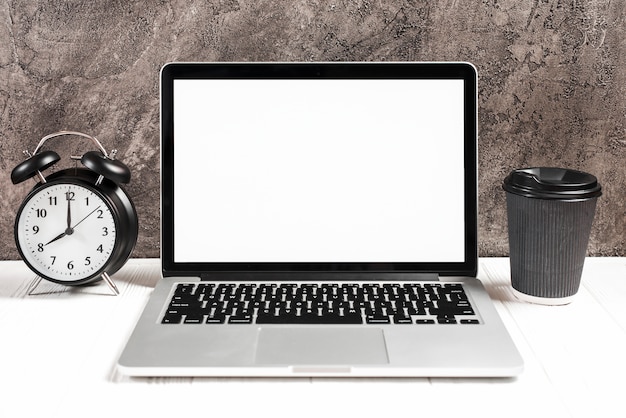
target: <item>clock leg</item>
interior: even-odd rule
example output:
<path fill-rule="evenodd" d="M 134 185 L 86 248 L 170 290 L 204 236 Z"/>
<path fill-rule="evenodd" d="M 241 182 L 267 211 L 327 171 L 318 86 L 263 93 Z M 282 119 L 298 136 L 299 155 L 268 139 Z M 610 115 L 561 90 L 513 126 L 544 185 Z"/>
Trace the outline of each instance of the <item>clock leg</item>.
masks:
<path fill-rule="evenodd" d="M 41 283 L 42 279 L 40 276 L 36 276 L 35 280 L 33 281 L 28 290 L 27 295 L 32 297 L 33 293 L 40 283 Z"/>
<path fill-rule="evenodd" d="M 119 295 L 119 291 L 117 287 L 110 277 L 105 271 L 101 276 L 111 290 L 116 296 Z"/>

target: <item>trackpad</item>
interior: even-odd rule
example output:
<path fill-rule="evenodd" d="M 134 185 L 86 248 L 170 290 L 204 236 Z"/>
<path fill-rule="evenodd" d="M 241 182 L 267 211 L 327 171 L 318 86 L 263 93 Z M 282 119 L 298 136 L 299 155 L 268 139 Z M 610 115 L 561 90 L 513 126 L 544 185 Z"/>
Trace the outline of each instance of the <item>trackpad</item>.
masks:
<path fill-rule="evenodd" d="M 383 364 L 388 363 L 387 353 L 383 331 L 375 328 L 288 328 L 260 328 L 256 357 L 256 363 L 266 365 L 343 365 L 366 364 Z"/>

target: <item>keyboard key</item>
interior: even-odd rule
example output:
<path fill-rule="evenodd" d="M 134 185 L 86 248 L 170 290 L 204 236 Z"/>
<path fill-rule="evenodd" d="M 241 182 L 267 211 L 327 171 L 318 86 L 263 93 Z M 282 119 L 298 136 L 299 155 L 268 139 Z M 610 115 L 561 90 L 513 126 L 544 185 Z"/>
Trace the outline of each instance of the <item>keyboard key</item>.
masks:
<path fill-rule="evenodd" d="M 234 315 L 229 317 L 228 323 L 235 324 L 248 324 L 252 323 L 252 316 L 250 315 Z"/>
<path fill-rule="evenodd" d="M 390 319 L 388 316 L 378 315 L 371 315 L 366 317 L 366 322 L 369 324 L 388 324 L 390 323 Z"/>
<path fill-rule="evenodd" d="M 394 315 L 394 317 L 393 322 L 396 324 L 412 324 L 413 322 L 411 317 L 409 316 L 402 316 Z"/>
<path fill-rule="evenodd" d="M 175 294 L 191 294 L 195 288 L 195 284 L 188 284 L 182 283 L 177 285 L 175 292 Z"/>
<path fill-rule="evenodd" d="M 182 322 L 183 314 L 179 314 L 175 313 L 177 314 L 167 314 L 163 317 L 162 322 L 164 324 L 179 324 Z"/>
<path fill-rule="evenodd" d="M 303 315 L 275 316 L 274 315 L 258 314 L 256 321 L 257 324 L 361 324 L 362 320 L 361 315 L 343 315 L 345 316 L 335 315 L 332 316 L 328 315 L 324 316 L 308 314 Z"/>
<path fill-rule="evenodd" d="M 226 317 L 225 315 L 212 315 L 208 316 L 205 322 L 207 324 L 221 324 L 225 323 Z"/>
<path fill-rule="evenodd" d="M 200 324 L 204 322 L 204 316 L 202 315 L 187 315 L 183 322 L 186 324 Z"/>

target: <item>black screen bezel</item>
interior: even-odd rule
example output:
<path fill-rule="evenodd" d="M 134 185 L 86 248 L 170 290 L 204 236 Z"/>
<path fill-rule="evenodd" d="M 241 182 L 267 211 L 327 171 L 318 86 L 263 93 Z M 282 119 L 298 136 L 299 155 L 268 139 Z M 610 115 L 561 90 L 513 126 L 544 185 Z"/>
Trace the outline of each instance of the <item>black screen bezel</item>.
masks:
<path fill-rule="evenodd" d="M 161 250 L 162 272 L 164 276 L 200 276 L 207 273 L 228 272 L 292 272 L 296 273 L 319 272 L 386 273 L 434 273 L 444 276 L 476 276 L 478 263 L 477 223 L 477 75 L 474 66 L 468 63 L 168 63 L 161 69 L 161 90 Z M 206 262 L 175 262 L 174 257 L 174 141 L 174 83 L 175 79 L 462 79 L 464 83 L 465 204 L 465 253 L 463 262 L 406 262 L 388 263 L 364 262 L 328 263 L 321 262 L 309 263 L 228 263 Z"/>

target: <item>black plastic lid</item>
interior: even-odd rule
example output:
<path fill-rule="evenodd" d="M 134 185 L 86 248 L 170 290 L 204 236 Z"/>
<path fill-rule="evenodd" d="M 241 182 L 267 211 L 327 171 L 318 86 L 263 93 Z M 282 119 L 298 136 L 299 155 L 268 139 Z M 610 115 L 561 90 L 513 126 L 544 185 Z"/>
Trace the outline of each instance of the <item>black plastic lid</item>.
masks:
<path fill-rule="evenodd" d="M 581 171 L 567 169 L 547 167 L 538 167 L 513 170 L 505 179 L 503 185 L 503 189 L 507 192 L 531 198 L 569 200 L 585 199 L 598 197 L 602 194 L 601 187 L 595 176 Z"/>

